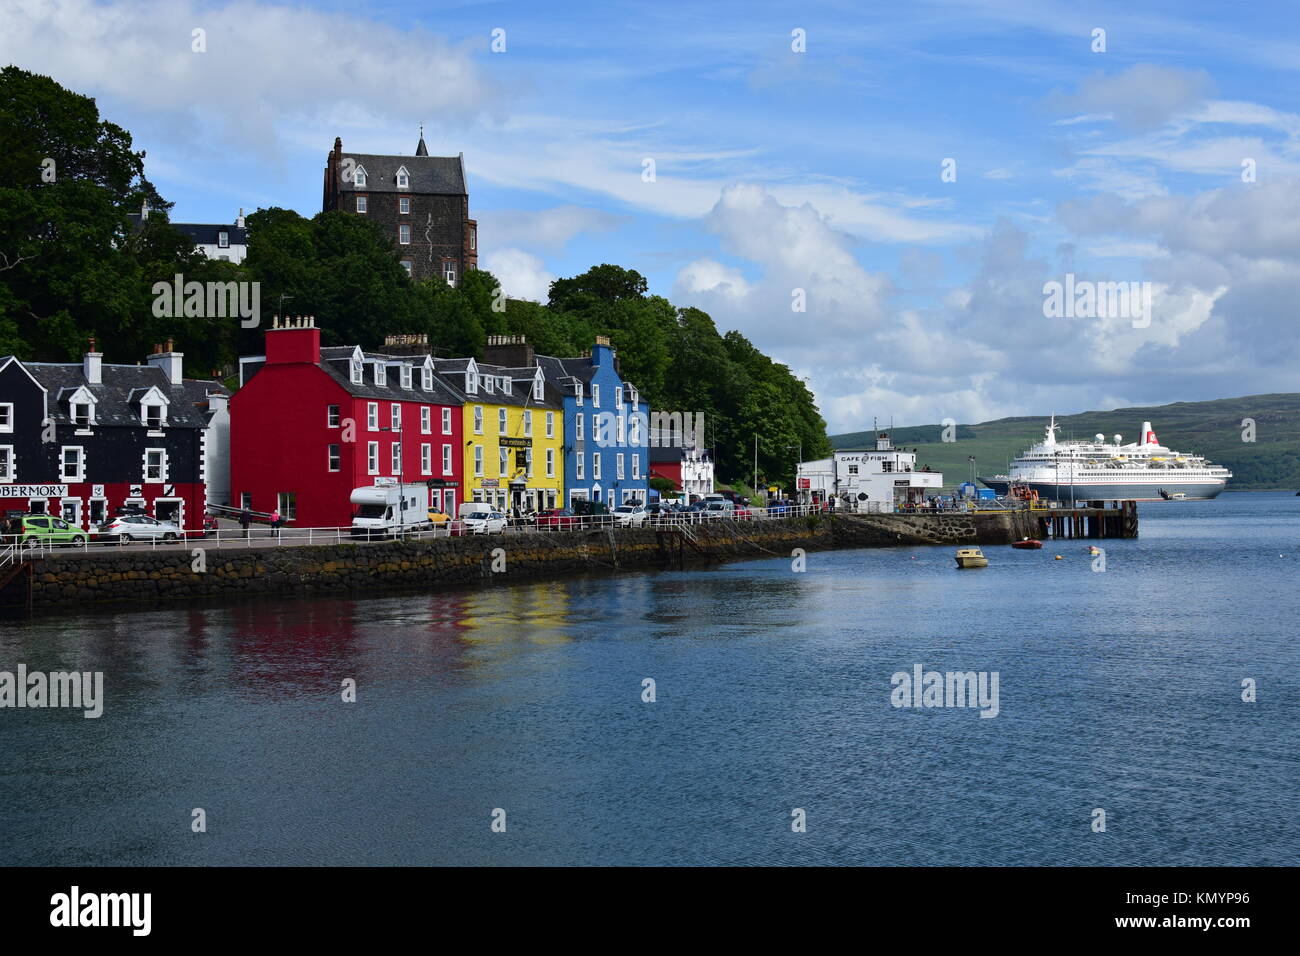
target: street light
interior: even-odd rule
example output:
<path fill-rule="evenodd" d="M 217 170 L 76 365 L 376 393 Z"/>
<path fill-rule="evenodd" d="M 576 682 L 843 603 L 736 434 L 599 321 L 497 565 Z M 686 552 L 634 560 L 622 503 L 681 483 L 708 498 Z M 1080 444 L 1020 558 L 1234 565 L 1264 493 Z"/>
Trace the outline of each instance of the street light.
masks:
<path fill-rule="evenodd" d="M 400 451 L 398 459 L 398 472 L 397 476 L 399 492 L 399 534 L 404 534 L 405 526 L 404 516 L 405 504 L 404 481 L 404 442 L 402 438 L 402 423 L 399 418 L 399 425 L 395 428 L 391 426 L 380 426 L 379 431 L 395 432 L 397 436 L 397 441 Z"/>

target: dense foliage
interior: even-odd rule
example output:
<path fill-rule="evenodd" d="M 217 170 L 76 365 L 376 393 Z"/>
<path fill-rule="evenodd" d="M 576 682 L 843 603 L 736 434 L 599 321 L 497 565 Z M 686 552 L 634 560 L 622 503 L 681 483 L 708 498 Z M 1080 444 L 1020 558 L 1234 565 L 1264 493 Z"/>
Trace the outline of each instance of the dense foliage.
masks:
<path fill-rule="evenodd" d="M 380 348 L 386 334 L 425 333 L 439 354 L 481 356 L 488 334 L 523 334 L 541 355 L 576 356 L 590 348 L 596 335 L 607 335 L 618 352 L 621 373 L 638 387 L 653 409 L 704 414 L 705 438 L 722 480 L 752 480 L 756 435 L 759 480 L 789 483 L 800 446 L 806 459 L 830 453 L 824 425 L 809 389 L 784 366 L 772 361 L 735 330 L 721 335 L 708 315 L 649 294 L 646 280 L 634 271 L 606 263 L 552 284 L 547 304 L 502 299 L 496 279 L 486 271 L 469 271 L 455 289 L 439 279 L 414 284 L 403 270 L 391 242 L 371 220 L 341 212 L 322 213 L 308 219 L 283 208 L 262 209 L 248 217 L 249 255 L 241 265 L 207 260 L 167 223 L 169 206 L 145 177 L 144 153 L 133 151 L 130 133 L 100 117 L 94 100 L 65 90 L 52 80 L 10 67 L 0 71 L 0 249 L 0 352 L 34 360 L 64 361 L 79 358 L 92 334 L 109 362 L 138 362 L 155 344 L 170 337 L 185 354 L 187 375 L 230 374 L 239 355 L 259 353 L 271 313 L 315 315 L 325 343 Z M 180 273 L 187 280 L 260 282 L 261 327 L 242 328 L 237 318 L 155 317 L 153 285 Z M 147 201 L 152 212 L 141 228 L 127 217 Z"/>

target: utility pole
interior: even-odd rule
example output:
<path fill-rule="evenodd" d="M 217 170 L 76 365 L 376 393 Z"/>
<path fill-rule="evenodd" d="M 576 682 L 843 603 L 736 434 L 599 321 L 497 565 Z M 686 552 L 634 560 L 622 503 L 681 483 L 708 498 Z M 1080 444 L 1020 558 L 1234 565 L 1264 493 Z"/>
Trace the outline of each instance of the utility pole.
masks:
<path fill-rule="evenodd" d="M 757 456 L 758 442 L 757 432 L 754 435 L 754 452 L 753 489 L 756 498 L 758 494 Z"/>

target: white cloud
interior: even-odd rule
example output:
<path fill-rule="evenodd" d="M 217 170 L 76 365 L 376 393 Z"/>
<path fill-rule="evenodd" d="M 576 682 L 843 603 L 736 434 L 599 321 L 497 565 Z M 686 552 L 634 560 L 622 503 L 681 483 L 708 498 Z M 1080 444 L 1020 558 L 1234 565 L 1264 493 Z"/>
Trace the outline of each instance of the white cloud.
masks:
<path fill-rule="evenodd" d="M 556 277 L 545 269 L 541 258 L 520 249 L 506 248 L 494 250 L 486 254 L 482 261 L 482 267 L 494 275 L 509 298 L 546 302 L 550 284 Z"/>
<path fill-rule="evenodd" d="M 1049 98 L 1049 103 L 1064 111 L 1081 111 L 1086 114 L 1108 114 L 1122 126 L 1132 129 L 1150 129 L 1161 125 L 1175 116 L 1203 102 L 1212 88 L 1208 73 L 1147 64 L 1138 64 L 1123 72 L 1109 75 L 1099 74 L 1086 79 L 1075 94 L 1056 94 Z"/>
<path fill-rule="evenodd" d="M 479 233 L 485 242 L 495 245 L 538 248 L 550 251 L 561 251 L 573 238 L 583 233 L 609 231 L 624 223 L 628 218 L 595 208 L 566 205 L 540 210 L 488 210 L 477 213 Z"/>

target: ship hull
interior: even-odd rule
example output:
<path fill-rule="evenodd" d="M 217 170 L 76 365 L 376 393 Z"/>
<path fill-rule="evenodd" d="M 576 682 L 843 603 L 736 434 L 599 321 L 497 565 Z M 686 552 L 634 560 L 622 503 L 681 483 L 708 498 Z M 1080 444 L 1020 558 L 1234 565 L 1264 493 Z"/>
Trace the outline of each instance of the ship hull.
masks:
<path fill-rule="evenodd" d="M 1103 500 L 1162 500 L 1161 491 L 1185 494 L 1187 499 L 1214 499 L 1224 490 L 1225 481 L 1167 482 L 1162 484 L 1143 482 L 1125 482 L 1091 483 L 1082 481 L 1072 484 L 1028 481 L 1019 482 L 1038 494 L 1040 500 L 1072 501 Z M 982 477 L 978 480 L 1000 496 L 1006 495 L 1010 481 L 1004 478 Z"/>

